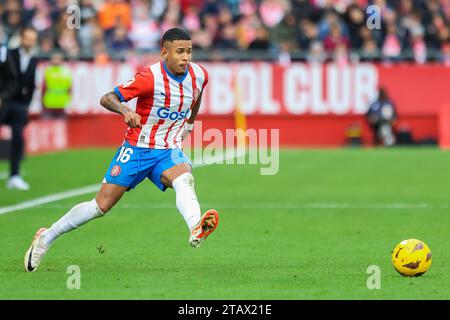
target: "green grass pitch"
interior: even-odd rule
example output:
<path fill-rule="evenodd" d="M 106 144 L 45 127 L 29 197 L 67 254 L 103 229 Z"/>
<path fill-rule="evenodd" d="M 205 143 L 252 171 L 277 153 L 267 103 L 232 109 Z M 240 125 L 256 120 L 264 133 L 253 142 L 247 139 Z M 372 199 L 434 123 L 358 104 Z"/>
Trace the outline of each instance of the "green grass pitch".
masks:
<path fill-rule="evenodd" d="M 176 209 L 173 190 L 162 193 L 147 180 L 125 196 L 105 218 L 98 219 L 58 239 L 50 250 L 36 273 L 25 273 L 22 258 L 37 228 L 50 225 L 75 204 L 93 198 L 94 193 L 70 198 L 23 210 L 0 215 L 0 299 L 450 299 L 450 202 L 449 198 L 450 153 L 431 148 L 419 149 L 396 148 L 387 150 L 374 149 L 312 150 L 281 150 L 278 175 L 262 176 L 258 165 L 213 165 L 195 169 L 196 189 L 203 210 L 214 207 L 221 213 L 219 227 L 199 249 L 189 248 L 187 227 Z M 28 192 L 12 192 L 5 188 L 5 180 L 0 180 L 0 208 L 40 197 L 101 182 L 104 173 L 113 155 L 113 150 L 79 150 L 29 157 L 24 164 L 25 176 L 33 188 Z M 391 266 L 391 252 L 397 243 L 408 238 L 417 238 L 426 242 L 432 250 L 433 262 L 429 271 L 420 278 L 401 277 Z M 381 289 L 369 290 L 366 285 L 369 265 L 378 265 L 381 271 Z M 67 289 L 67 267 L 77 265 L 81 273 L 81 289 Z M 7 163 L 1 162 L 0 171 L 7 171 Z"/>

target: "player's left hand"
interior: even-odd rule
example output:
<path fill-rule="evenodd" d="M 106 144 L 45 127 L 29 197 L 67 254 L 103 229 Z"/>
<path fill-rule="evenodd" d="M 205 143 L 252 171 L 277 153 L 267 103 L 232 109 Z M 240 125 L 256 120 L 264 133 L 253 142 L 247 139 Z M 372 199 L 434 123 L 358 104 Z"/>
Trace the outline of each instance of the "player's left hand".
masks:
<path fill-rule="evenodd" d="M 193 124 L 189 123 L 185 123 L 184 128 L 184 130 L 181 137 L 183 142 L 187 137 L 188 137 L 193 129 Z"/>
<path fill-rule="evenodd" d="M 190 135 L 191 131 L 192 130 L 184 130 L 181 137 L 182 141 L 183 141 Z"/>
<path fill-rule="evenodd" d="M 132 128 L 137 128 L 135 127 L 142 128 L 141 121 L 141 116 L 138 114 L 132 111 L 129 111 L 124 114 L 124 121 Z"/>

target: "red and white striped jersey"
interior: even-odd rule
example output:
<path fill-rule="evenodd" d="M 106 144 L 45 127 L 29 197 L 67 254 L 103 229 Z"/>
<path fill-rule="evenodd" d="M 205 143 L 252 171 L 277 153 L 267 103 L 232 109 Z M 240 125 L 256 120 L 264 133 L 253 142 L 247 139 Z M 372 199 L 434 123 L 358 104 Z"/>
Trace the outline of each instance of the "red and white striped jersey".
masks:
<path fill-rule="evenodd" d="M 208 73 L 201 65 L 191 62 L 184 76 L 179 77 L 172 74 L 167 70 L 164 62 L 158 62 L 137 73 L 133 78 L 123 85 L 116 87 L 114 91 L 123 103 L 137 97 L 136 111 L 141 117 L 142 128 L 127 128 L 125 139 L 133 146 L 158 149 L 181 148 L 181 137 L 184 130 L 184 124 L 190 116 L 193 105 L 200 96 L 208 81 Z"/>

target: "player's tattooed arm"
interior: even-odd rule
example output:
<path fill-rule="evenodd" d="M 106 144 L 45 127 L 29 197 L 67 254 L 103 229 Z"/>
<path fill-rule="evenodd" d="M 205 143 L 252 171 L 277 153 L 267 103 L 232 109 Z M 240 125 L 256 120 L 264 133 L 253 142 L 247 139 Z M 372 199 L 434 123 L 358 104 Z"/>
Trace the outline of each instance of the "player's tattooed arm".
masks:
<path fill-rule="evenodd" d="M 121 103 L 119 98 L 114 92 L 110 92 L 104 95 L 103 95 L 99 103 L 108 110 L 119 114 L 123 115 L 125 123 L 126 123 L 132 128 L 141 127 L 141 116 L 133 111 L 125 105 Z"/>
<path fill-rule="evenodd" d="M 194 104 L 192 108 L 191 115 L 187 121 L 186 120 L 185 129 L 182 135 L 182 140 L 186 139 L 189 135 L 193 129 L 193 125 L 196 117 L 198 113 L 201 103 L 202 94 L 200 94 L 200 95 Z"/>
<path fill-rule="evenodd" d="M 193 124 L 197 115 L 201 104 L 202 97 L 203 91 L 195 102 L 192 108 L 190 117 L 189 118 L 187 121 L 188 124 Z"/>

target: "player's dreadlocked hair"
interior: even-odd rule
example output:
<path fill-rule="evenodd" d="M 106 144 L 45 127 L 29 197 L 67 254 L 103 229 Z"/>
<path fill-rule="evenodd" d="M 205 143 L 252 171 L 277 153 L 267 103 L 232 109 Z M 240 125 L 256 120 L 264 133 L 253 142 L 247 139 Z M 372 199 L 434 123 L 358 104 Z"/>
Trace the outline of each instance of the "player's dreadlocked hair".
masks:
<path fill-rule="evenodd" d="M 173 42 L 171 41 L 180 40 L 191 40 L 189 33 L 184 30 L 180 28 L 174 28 L 167 30 L 164 34 L 161 41 L 161 46 L 163 46 L 166 41 Z"/>

